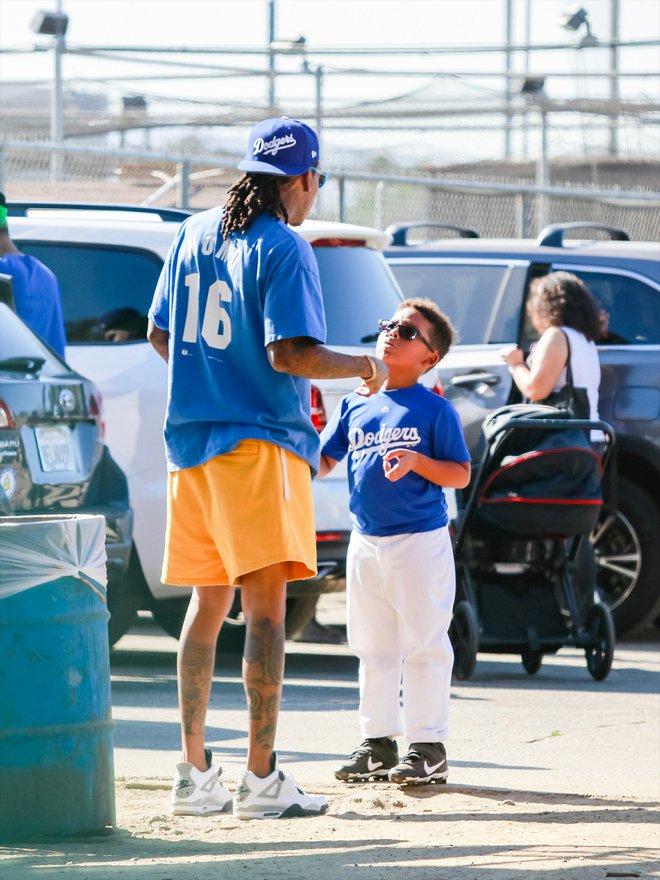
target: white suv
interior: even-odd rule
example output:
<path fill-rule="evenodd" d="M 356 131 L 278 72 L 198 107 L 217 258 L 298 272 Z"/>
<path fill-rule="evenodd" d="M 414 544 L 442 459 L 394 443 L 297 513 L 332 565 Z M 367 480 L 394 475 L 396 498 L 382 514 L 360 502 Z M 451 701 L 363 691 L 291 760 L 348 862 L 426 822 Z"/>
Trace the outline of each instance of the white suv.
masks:
<path fill-rule="evenodd" d="M 95 381 L 103 396 L 107 445 L 127 476 L 135 519 L 133 556 L 129 579 L 109 586 L 115 592 L 113 642 L 125 631 L 139 607 L 149 607 L 165 630 L 177 636 L 188 599 L 181 588 L 164 585 L 160 580 L 165 524 L 166 477 L 162 433 L 166 393 L 166 366 L 145 339 L 146 315 L 163 261 L 178 227 L 187 214 L 183 212 L 97 206 L 13 204 L 9 206 L 10 233 L 21 250 L 38 257 L 55 272 L 62 288 L 67 338 L 67 361 L 79 372 Z M 378 319 L 392 315 L 402 295 L 380 251 L 391 241 L 382 231 L 339 223 L 307 221 L 297 230 L 313 245 L 320 271 L 330 346 L 351 354 L 372 350 Z M 316 582 L 289 584 L 287 635 L 292 635 L 312 616 L 319 593 L 341 588 L 349 529 L 346 471 L 337 467 L 330 478 L 314 483 L 319 573 Z M 355 386 L 356 380 L 316 380 L 312 394 L 313 418 L 319 430 L 343 394 Z M 242 627 L 233 629 L 240 642 Z"/>

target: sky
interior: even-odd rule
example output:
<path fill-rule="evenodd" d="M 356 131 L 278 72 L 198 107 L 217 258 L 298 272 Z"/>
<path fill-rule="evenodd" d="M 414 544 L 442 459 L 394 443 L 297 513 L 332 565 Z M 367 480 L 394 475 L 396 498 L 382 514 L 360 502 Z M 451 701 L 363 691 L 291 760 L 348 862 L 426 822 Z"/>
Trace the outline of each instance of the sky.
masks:
<path fill-rule="evenodd" d="M 310 53 L 316 48 L 382 46 L 399 47 L 489 45 L 505 40 L 505 0 L 276 0 L 276 37 L 281 40 L 305 36 Z M 268 3 L 263 0 L 62 0 L 62 9 L 69 15 L 68 46 L 106 46 L 265 47 L 268 33 Z M 503 92 L 502 80 L 478 81 L 467 78 L 454 82 L 432 80 L 432 73 L 458 74 L 472 70 L 502 70 L 502 55 L 457 53 L 428 57 L 421 55 L 391 57 L 318 57 L 312 62 L 324 64 L 323 99 L 327 106 L 359 100 L 375 101 L 425 88 L 451 94 L 494 100 Z M 531 7 L 531 42 L 566 43 L 567 51 L 531 53 L 530 68 L 533 72 L 570 72 L 572 77 L 549 77 L 545 86 L 550 97 L 598 97 L 606 94 L 607 80 L 584 77 L 586 72 L 607 70 L 608 56 L 606 49 L 577 49 L 581 34 L 566 31 L 558 24 L 561 12 L 577 5 L 569 0 L 513 0 L 513 42 L 525 42 L 526 10 Z M 177 96 L 204 101 L 261 101 L 267 88 L 263 77 L 216 77 L 212 79 L 172 79 L 172 69 L 150 65 L 93 60 L 69 53 L 64 58 L 64 79 L 89 78 L 101 79 L 116 95 L 137 90 L 157 100 L 159 95 Z M 37 9 L 56 9 L 57 0 L 0 0 L 0 51 L 19 46 L 50 46 L 49 38 L 32 34 L 29 24 Z M 620 0 L 620 39 L 660 39 L 660 4 L 655 0 Z M 53 65 L 50 51 L 27 55 L 0 54 L 0 81 L 51 79 Z M 307 74 L 277 78 L 277 91 L 281 101 L 304 102 L 312 114 L 315 104 L 315 78 Z M 660 53 L 657 47 L 620 50 L 621 70 L 658 70 Z M 606 40 L 610 35 L 610 0 L 583 0 L 594 33 Z M 621 79 L 621 94 L 659 97 L 658 79 Z M 215 56 L 212 63 L 264 69 L 263 56 Z M 355 67 L 399 71 L 395 77 L 347 76 L 333 73 L 333 69 Z M 280 69 L 299 73 L 300 58 L 279 58 Z M 127 76 L 161 75 L 157 80 L 107 81 L 121 74 Z M 187 56 L 189 64 L 209 60 L 209 56 Z M 516 69 L 523 71 L 524 53 L 516 54 Z M 403 75 L 407 71 L 428 71 L 428 77 Z M 406 137 L 405 124 L 394 140 Z M 143 52 L 141 60 L 155 57 Z"/>

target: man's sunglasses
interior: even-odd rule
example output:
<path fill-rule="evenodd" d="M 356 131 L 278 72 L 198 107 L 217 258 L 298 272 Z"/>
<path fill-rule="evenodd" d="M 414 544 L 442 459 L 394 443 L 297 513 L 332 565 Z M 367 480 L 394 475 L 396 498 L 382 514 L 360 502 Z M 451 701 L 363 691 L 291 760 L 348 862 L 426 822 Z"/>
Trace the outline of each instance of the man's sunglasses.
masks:
<path fill-rule="evenodd" d="M 407 341 L 411 341 L 418 338 L 422 341 L 431 352 L 436 351 L 430 343 L 419 330 L 419 329 L 412 325 L 390 320 L 382 319 L 378 322 L 379 332 L 392 332 L 397 329 L 400 338 Z"/>
<path fill-rule="evenodd" d="M 316 166 L 311 166 L 311 171 L 315 173 L 318 177 L 319 185 L 319 189 L 323 188 L 329 176 L 329 173 L 324 171 L 319 170 Z"/>

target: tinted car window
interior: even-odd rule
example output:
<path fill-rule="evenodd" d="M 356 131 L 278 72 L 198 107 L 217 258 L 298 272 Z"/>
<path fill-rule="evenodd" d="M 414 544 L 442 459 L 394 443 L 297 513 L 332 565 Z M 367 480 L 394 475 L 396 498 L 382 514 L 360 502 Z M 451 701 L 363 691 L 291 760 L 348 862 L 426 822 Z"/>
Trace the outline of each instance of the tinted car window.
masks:
<path fill-rule="evenodd" d="M 163 263 L 154 255 L 145 251 L 100 247 L 21 242 L 21 249 L 39 258 L 55 272 L 62 287 L 67 338 L 70 343 L 128 341 L 131 337 L 144 339 L 146 316 Z M 400 294 L 379 252 L 363 247 L 316 247 L 315 252 L 319 266 L 328 328 L 328 344 L 342 346 L 369 344 L 360 341 L 366 336 L 376 332 L 378 319 L 394 314 L 400 300 Z M 145 321 L 143 330 L 139 320 Z"/>
<path fill-rule="evenodd" d="M 463 344 L 481 344 L 488 341 L 505 341 L 490 339 L 490 332 L 495 310 L 500 308 L 497 296 L 509 267 L 502 265 L 478 265 L 445 263 L 417 264 L 411 263 L 390 265 L 406 297 L 430 297 L 447 314 L 459 335 L 458 341 Z"/>
<path fill-rule="evenodd" d="M 105 320 L 106 316 L 119 322 L 120 327 L 128 333 L 121 341 L 127 341 L 131 338 L 144 340 L 146 331 L 146 317 L 163 262 L 155 255 L 146 251 L 105 247 L 66 245 L 58 243 L 32 243 L 21 240 L 21 249 L 40 259 L 56 274 L 62 289 L 66 333 L 68 343 L 118 341 L 109 337 L 113 328 Z"/>
<path fill-rule="evenodd" d="M 68 371 L 64 364 L 56 357 L 50 351 L 38 338 L 17 316 L 7 305 L 0 303 L 0 362 L 16 361 L 17 371 L 21 373 L 20 364 L 22 360 L 31 358 L 43 360 L 43 364 L 39 370 L 40 375 L 50 376 L 61 375 Z"/>
<path fill-rule="evenodd" d="M 390 317 L 397 309 L 401 301 L 400 293 L 388 270 L 381 253 L 365 247 L 316 247 L 314 251 L 318 262 L 325 307 L 329 346 L 373 346 L 379 318 Z"/>
<path fill-rule="evenodd" d="M 627 344 L 636 345 L 660 343 L 660 292 L 652 287 L 637 279 L 614 273 L 576 270 L 575 274 L 579 276 L 591 290 L 601 309 L 607 316 L 607 325 L 603 336 L 598 340 L 599 344 Z"/>

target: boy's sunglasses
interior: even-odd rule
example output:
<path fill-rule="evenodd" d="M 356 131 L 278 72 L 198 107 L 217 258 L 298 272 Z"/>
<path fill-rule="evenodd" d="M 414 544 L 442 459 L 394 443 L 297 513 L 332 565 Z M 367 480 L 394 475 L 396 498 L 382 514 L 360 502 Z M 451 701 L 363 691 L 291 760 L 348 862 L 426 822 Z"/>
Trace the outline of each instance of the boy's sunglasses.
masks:
<path fill-rule="evenodd" d="M 397 328 L 399 337 L 404 340 L 409 341 L 419 338 L 431 352 L 436 351 L 429 342 L 419 330 L 413 325 L 385 319 L 381 319 L 378 324 L 379 332 L 392 332 Z"/>
<path fill-rule="evenodd" d="M 319 189 L 323 188 L 329 176 L 329 173 L 324 171 L 319 170 L 316 166 L 311 166 L 311 171 L 315 173 L 318 177 Z"/>

